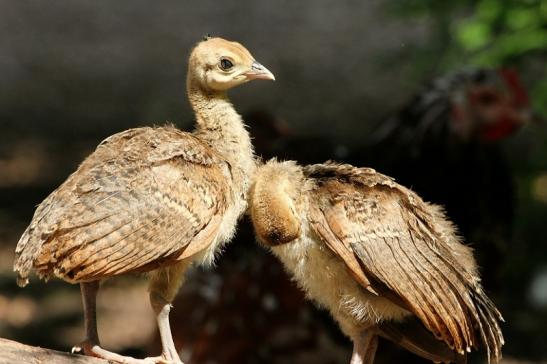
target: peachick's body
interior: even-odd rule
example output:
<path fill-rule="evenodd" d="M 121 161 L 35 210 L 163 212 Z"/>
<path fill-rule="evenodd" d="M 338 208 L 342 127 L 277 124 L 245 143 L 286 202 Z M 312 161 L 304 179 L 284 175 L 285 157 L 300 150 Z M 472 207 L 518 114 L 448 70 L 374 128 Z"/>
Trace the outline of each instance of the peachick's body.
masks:
<path fill-rule="evenodd" d="M 367 291 L 353 278 L 342 260 L 338 257 L 324 244 L 320 243 L 319 237 L 311 238 L 314 233 L 310 229 L 308 222 L 304 219 L 301 226 L 302 230 L 301 237 L 296 239 L 289 244 L 284 244 L 271 247 L 271 251 L 280 259 L 293 278 L 308 296 L 323 308 L 328 309 L 340 325 L 343 332 L 349 337 L 354 337 L 373 324 L 388 319 L 398 320 L 411 314 L 383 297 L 377 296 Z"/>
<path fill-rule="evenodd" d="M 102 142 L 68 179 L 38 206 L 32 221 L 18 243 L 14 267 L 21 285 L 25 285 L 32 270 L 45 279 L 55 276 L 71 283 L 80 283 L 84 305 L 86 338 L 77 349 L 87 354 L 122 363 L 181 363 L 171 335 L 168 318 L 172 302 L 183 280 L 185 271 L 192 263 L 209 265 L 234 234 L 237 221 L 247 208 L 247 192 L 256 167 L 252 145 L 242 119 L 227 98 L 226 90 L 253 79 L 273 79 L 273 75 L 256 61 L 242 45 L 217 38 L 211 38 L 199 43 L 191 53 L 186 83 L 189 100 L 196 117 L 196 129 L 192 132 L 183 132 L 171 126 L 132 129 L 113 135 Z M 95 301 L 100 279 L 131 272 L 149 272 L 151 305 L 155 312 L 163 348 L 162 357 L 140 360 L 105 351 L 100 345 L 95 318 L 96 312 Z"/>
<path fill-rule="evenodd" d="M 503 319 L 493 304 L 483 292 L 471 249 L 461 243 L 453 227 L 439 207 L 422 201 L 416 194 L 372 169 L 329 163 L 301 167 L 294 162 L 279 162 L 272 160 L 258 168 L 250 194 L 250 212 L 257 238 L 271 249 L 309 298 L 330 311 L 342 330 L 355 343 L 352 364 L 373 363 L 378 334 L 396 342 L 410 351 L 436 362 L 465 362 L 467 353 L 481 344 L 485 346 L 489 360 L 496 361 L 500 358 L 503 339 L 498 323 Z"/>

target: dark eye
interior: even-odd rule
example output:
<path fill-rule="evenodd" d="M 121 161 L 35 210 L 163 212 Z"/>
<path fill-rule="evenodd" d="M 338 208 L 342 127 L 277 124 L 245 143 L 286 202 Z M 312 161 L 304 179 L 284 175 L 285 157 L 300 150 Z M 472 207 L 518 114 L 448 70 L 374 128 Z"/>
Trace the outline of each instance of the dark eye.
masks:
<path fill-rule="evenodd" d="M 220 64 L 220 68 L 224 70 L 228 70 L 232 68 L 233 66 L 233 64 L 230 60 L 226 59 L 221 59 Z"/>

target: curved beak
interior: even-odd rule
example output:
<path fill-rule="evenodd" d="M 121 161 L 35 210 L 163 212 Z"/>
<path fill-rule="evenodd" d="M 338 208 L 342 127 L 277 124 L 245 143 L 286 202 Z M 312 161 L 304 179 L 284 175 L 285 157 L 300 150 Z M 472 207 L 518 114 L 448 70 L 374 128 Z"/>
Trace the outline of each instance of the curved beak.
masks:
<path fill-rule="evenodd" d="M 265 67 L 259 63 L 255 61 L 254 61 L 251 66 L 251 67 L 248 71 L 244 73 L 244 76 L 249 80 L 261 79 L 264 80 L 271 80 L 275 81 L 275 76 Z"/>

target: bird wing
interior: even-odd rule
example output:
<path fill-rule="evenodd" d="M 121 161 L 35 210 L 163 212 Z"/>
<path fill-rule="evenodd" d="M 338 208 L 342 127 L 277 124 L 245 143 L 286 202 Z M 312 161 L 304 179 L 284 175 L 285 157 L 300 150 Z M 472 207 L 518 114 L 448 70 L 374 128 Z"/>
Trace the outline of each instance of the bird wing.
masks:
<path fill-rule="evenodd" d="M 499 358 L 503 340 L 498 321 L 503 318 L 482 290 L 470 249 L 460 244 L 452 226 L 446 219 L 440 208 L 423 202 L 416 194 L 396 183 L 390 178 L 365 168 L 358 169 L 347 165 L 325 164 L 305 168 L 306 176 L 315 180 L 315 188 L 311 190 L 309 216 L 311 226 L 331 250 L 342 259 L 353 274 L 366 276 L 373 289 L 386 298 L 415 314 L 429 331 L 461 354 L 476 346 L 481 338 L 495 361 Z"/>
<path fill-rule="evenodd" d="M 216 238 L 223 214 L 229 202 L 228 167 L 211 149 L 191 134 L 182 132 L 172 127 L 131 129 L 114 135 L 102 142 L 97 148 L 64 183 L 39 205 L 32 220 L 18 243 L 14 268 L 24 285 L 31 269 L 35 268 L 40 276 L 47 278 L 52 274 L 71 282 L 88 281 L 133 271 L 146 271 L 193 255 L 205 249 Z"/>

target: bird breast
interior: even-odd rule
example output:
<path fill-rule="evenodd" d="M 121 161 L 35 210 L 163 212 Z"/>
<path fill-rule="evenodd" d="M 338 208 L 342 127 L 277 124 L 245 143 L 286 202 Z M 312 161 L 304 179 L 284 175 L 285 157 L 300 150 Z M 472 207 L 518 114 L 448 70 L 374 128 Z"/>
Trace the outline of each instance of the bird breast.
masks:
<path fill-rule="evenodd" d="M 376 296 L 362 288 L 351 276 L 342 260 L 330 251 L 309 228 L 307 222 L 303 219 L 301 237 L 290 243 L 271 247 L 272 251 L 282 262 L 300 288 L 304 290 L 307 296 L 321 307 L 328 309 L 332 315 L 338 322 L 346 335 L 353 336 L 367 327 L 386 319 L 400 319 L 410 314 L 384 298 Z"/>
<path fill-rule="evenodd" d="M 208 266 L 214 264 L 216 256 L 222 251 L 222 247 L 234 237 L 238 221 L 247 209 L 247 196 L 250 183 L 250 176 L 255 166 L 251 166 L 249 171 L 239 167 L 238 166 L 236 171 L 225 165 L 223 169 L 223 174 L 226 179 L 230 181 L 229 186 L 229 190 L 226 195 L 227 207 L 222 217 L 222 221 L 219 227 L 218 233 L 215 239 L 196 259 L 198 263 Z"/>

